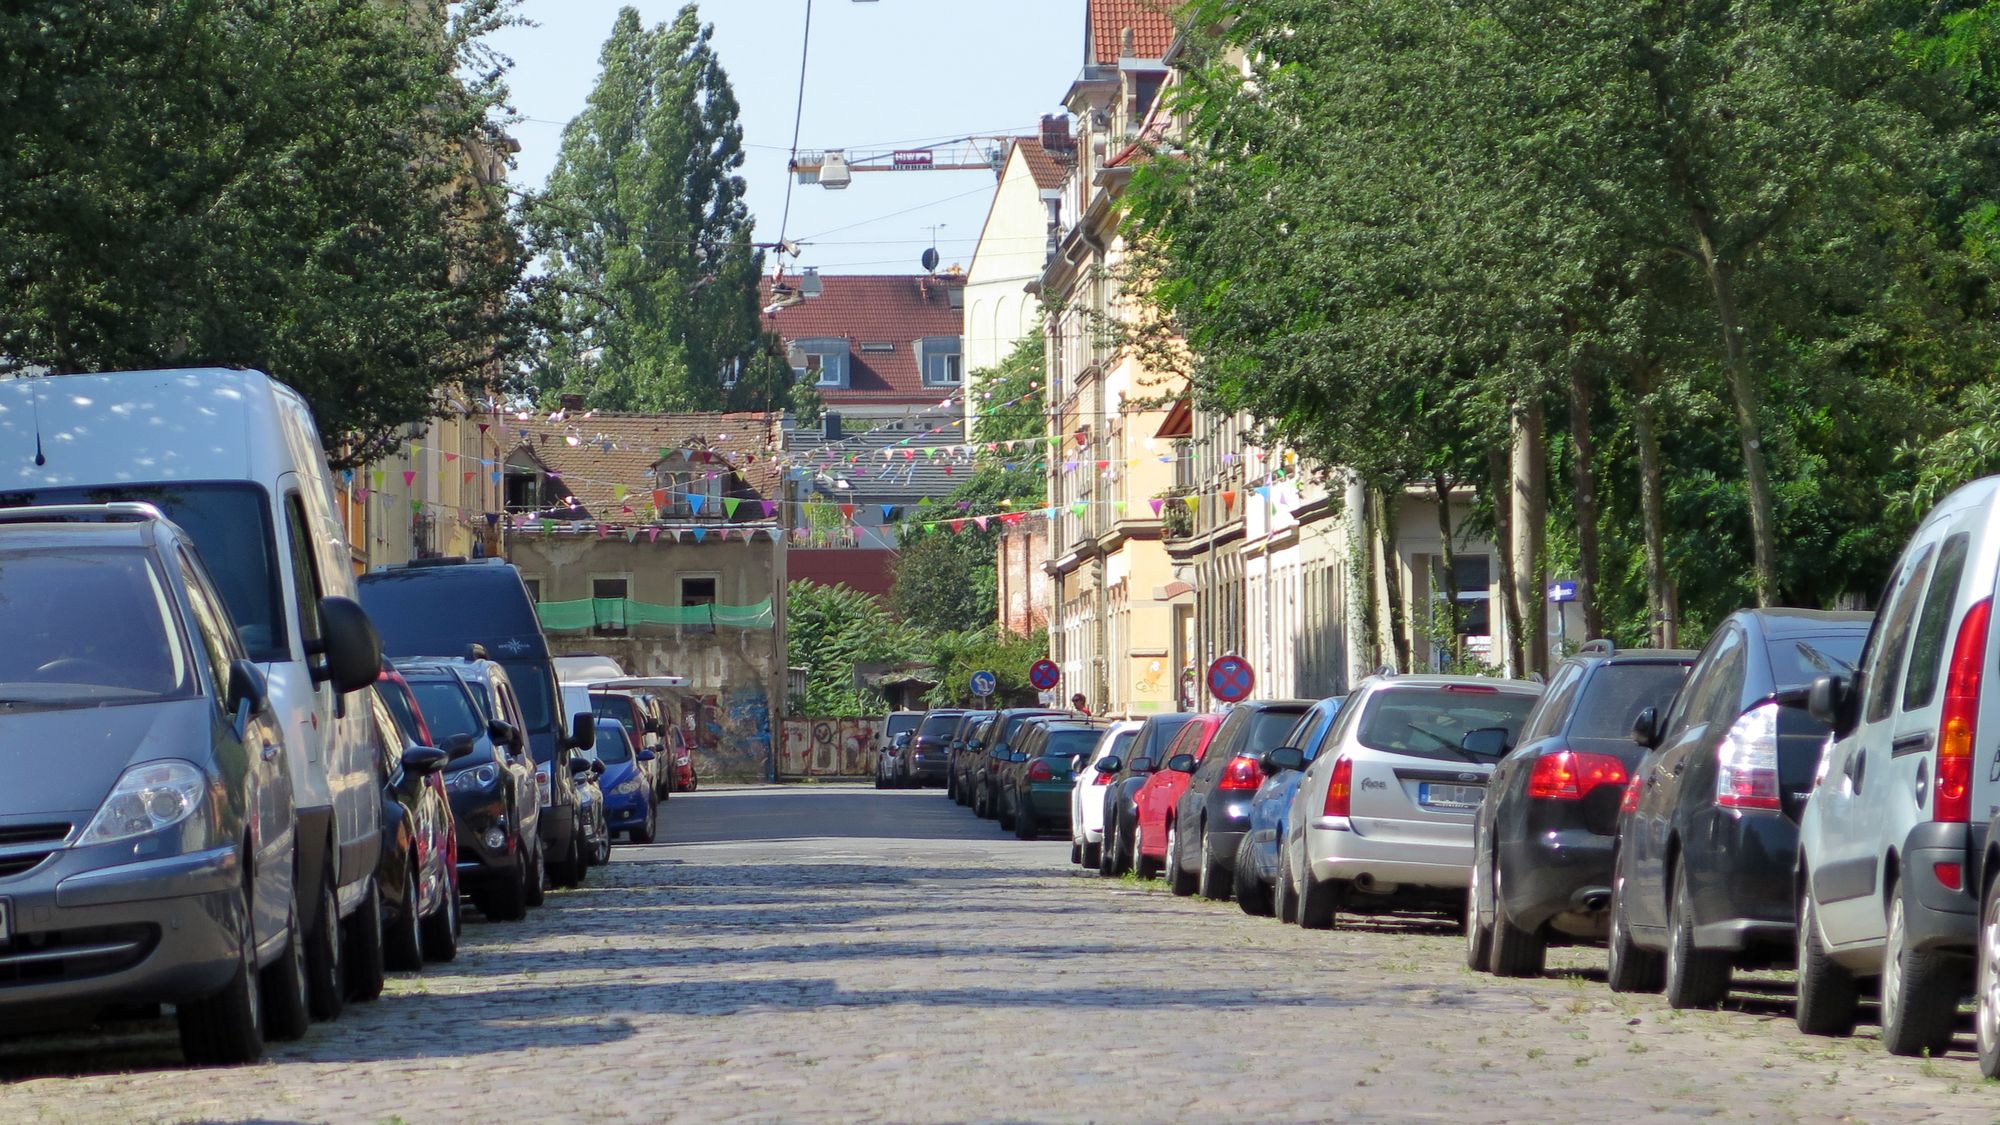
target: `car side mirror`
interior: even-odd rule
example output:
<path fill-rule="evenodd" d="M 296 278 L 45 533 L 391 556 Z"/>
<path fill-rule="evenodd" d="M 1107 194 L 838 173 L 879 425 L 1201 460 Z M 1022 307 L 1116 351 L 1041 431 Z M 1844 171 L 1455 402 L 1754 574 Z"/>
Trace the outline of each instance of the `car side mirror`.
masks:
<path fill-rule="evenodd" d="M 604 763 L 600 760 L 590 760 L 588 767 L 589 772 L 594 776 L 601 776 L 605 771 Z"/>
<path fill-rule="evenodd" d="M 579 756 L 569 759 L 568 768 L 572 777 L 579 777 L 589 772 L 591 764 L 590 760 Z"/>
<path fill-rule="evenodd" d="M 1168 770 L 1185 774 L 1192 774 L 1198 766 L 1194 757 L 1189 754 L 1183 753 L 1171 757 L 1165 765 Z"/>
<path fill-rule="evenodd" d="M 1849 674 L 1821 675 L 1811 683 L 1807 696 L 1807 710 L 1814 719 L 1829 727 L 1835 739 L 1845 738 L 1856 726 L 1855 704 L 1856 694 L 1852 678 Z"/>
<path fill-rule="evenodd" d="M 1499 727 L 1490 727 L 1471 730 L 1462 737 L 1460 745 L 1461 749 L 1473 755 L 1496 759 L 1502 756 L 1510 749 L 1507 730 Z"/>
<path fill-rule="evenodd" d="M 649 749 L 641 749 L 637 756 L 637 760 L 642 763 L 648 763 L 656 760 L 656 755 Z"/>
<path fill-rule="evenodd" d="M 1110 755 L 1098 761 L 1094 767 L 1099 773 L 1108 775 L 1118 773 L 1123 767 L 1123 760 L 1115 755 Z"/>
<path fill-rule="evenodd" d="M 260 667 L 247 659 L 238 659 L 231 663 L 230 677 L 225 705 L 226 710 L 236 718 L 239 732 L 247 728 L 249 719 L 265 710 L 268 705 L 269 695 L 268 680 Z"/>
<path fill-rule="evenodd" d="M 436 772 L 445 765 L 449 757 L 446 751 L 437 747 L 423 746 L 413 746 L 406 750 L 401 758 L 401 764 L 406 774 L 412 776 L 421 776 Z"/>
<path fill-rule="evenodd" d="M 580 750 L 589 750 L 595 745 L 595 715 L 589 712 L 581 712 L 573 716 L 571 732 L 568 740 L 570 748 Z"/>
<path fill-rule="evenodd" d="M 312 677 L 315 682 L 331 682 L 340 693 L 357 691 L 376 682 L 381 675 L 382 657 L 379 636 L 365 610 L 354 600 L 338 596 L 326 596 L 319 601 L 321 636 L 308 655 L 319 658 L 312 663 Z"/>
<path fill-rule="evenodd" d="M 496 744 L 512 749 L 519 749 L 520 733 L 512 724 L 500 719 L 494 719 L 487 724 L 488 737 Z"/>
<path fill-rule="evenodd" d="M 447 739 L 442 748 L 447 755 L 449 760 L 455 761 L 470 756 L 475 752 L 477 745 L 476 739 L 471 734 L 460 734 Z"/>
<path fill-rule="evenodd" d="M 662 724 L 660 720 L 653 718 L 648 718 L 643 721 L 642 726 L 644 733 L 651 734 L 658 734 L 662 733 Z"/>
<path fill-rule="evenodd" d="M 1304 766 L 1304 752 L 1300 748 L 1287 746 L 1276 748 L 1264 754 L 1260 760 L 1260 766 L 1267 775 L 1274 775 L 1280 772 L 1302 770 Z"/>
<path fill-rule="evenodd" d="M 1651 750 L 1657 747 L 1659 741 L 1658 718 L 1657 709 L 1648 707 L 1641 710 L 1634 718 L 1632 729 L 1632 739 L 1634 743 L 1645 749 Z"/>

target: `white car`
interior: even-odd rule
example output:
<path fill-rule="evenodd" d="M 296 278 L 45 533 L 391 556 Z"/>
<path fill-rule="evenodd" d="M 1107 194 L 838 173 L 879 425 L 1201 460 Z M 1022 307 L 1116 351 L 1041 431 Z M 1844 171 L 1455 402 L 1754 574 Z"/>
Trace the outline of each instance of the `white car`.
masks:
<path fill-rule="evenodd" d="M 1516 741 L 1523 722 L 1542 692 L 1541 685 L 1520 681 L 1468 676 L 1382 675 L 1363 681 L 1352 693 L 1309 766 L 1288 810 L 1286 836 L 1281 845 L 1277 897 L 1279 916 L 1308 928 L 1330 928 L 1337 912 L 1373 914 L 1411 908 L 1452 913 L 1463 909 L 1474 852 L 1473 825 L 1493 766 Z"/>
<path fill-rule="evenodd" d="M 1137 735 L 1142 723 L 1135 720 L 1121 720 L 1107 728 L 1096 744 L 1083 768 L 1076 771 L 1071 794 L 1071 861 L 1092 868 L 1097 866 L 1103 841 L 1104 787 L 1110 775 L 1098 772 L 1094 766 L 1109 755 L 1123 757 L 1125 750 Z"/>

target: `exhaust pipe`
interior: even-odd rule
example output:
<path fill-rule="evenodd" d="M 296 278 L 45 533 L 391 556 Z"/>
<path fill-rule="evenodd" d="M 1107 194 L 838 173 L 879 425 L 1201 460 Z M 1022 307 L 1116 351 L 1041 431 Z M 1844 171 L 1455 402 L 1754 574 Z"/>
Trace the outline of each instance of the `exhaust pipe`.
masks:
<path fill-rule="evenodd" d="M 1352 882 L 1354 889 L 1362 893 L 1377 894 L 1387 894 L 1392 893 L 1399 889 L 1398 884 L 1381 882 L 1377 881 L 1371 873 L 1364 872 L 1356 875 Z"/>
<path fill-rule="evenodd" d="M 1591 888 L 1580 892 L 1575 899 L 1582 909 L 1593 913 L 1605 911 L 1610 904 L 1611 892 L 1604 888 Z"/>

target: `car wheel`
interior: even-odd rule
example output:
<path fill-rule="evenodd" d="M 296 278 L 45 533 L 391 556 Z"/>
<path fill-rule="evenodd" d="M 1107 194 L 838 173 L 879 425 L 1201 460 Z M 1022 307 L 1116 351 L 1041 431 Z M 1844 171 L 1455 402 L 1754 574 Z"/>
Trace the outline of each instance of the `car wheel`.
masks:
<path fill-rule="evenodd" d="M 1108 849 L 1110 853 L 1111 875 L 1121 877 L 1135 869 L 1135 842 L 1133 838 L 1133 830 L 1127 830 L 1121 819 L 1113 845 Z"/>
<path fill-rule="evenodd" d="M 1014 829 L 1017 838 L 1026 841 L 1036 840 L 1039 835 L 1039 826 L 1037 817 L 1024 794 L 1015 798 Z"/>
<path fill-rule="evenodd" d="M 576 889 L 582 887 L 586 881 L 587 867 L 585 860 L 583 835 L 579 833 L 573 836 L 570 857 L 563 870 L 563 877 L 557 885 L 565 889 Z"/>
<path fill-rule="evenodd" d="M 1004 831 L 1012 831 L 1015 827 L 1016 816 L 1010 805 L 1009 799 L 1010 794 L 1005 792 L 995 793 L 993 802 L 998 826 Z"/>
<path fill-rule="evenodd" d="M 481 913 L 497 922 L 517 922 L 528 916 L 528 881 L 536 866 L 536 857 L 540 854 L 538 848 L 521 852 L 521 861 L 514 865 L 513 875 L 496 880 L 497 886 L 489 887 L 472 899 Z"/>
<path fill-rule="evenodd" d="M 1209 837 L 1205 830 L 1200 834 L 1197 852 L 1197 890 L 1201 897 L 1213 901 L 1226 901 L 1232 896 L 1231 868 L 1225 866 L 1221 857 L 1213 853 Z"/>
<path fill-rule="evenodd" d="M 988 797 L 983 785 L 978 787 L 974 793 L 971 806 L 976 817 L 980 819 L 987 819 L 990 815 L 988 809 Z"/>
<path fill-rule="evenodd" d="M 347 952 L 349 995 L 352 1000 L 370 1003 L 381 996 L 385 983 L 383 913 L 379 881 L 371 876 L 360 906 L 347 924 L 349 948 Z"/>
<path fill-rule="evenodd" d="M 1665 994 L 1670 1007 L 1677 1009 L 1710 1009 L 1718 1007 L 1728 994 L 1732 966 L 1726 952 L 1696 949 L 1693 938 L 1692 893 L 1684 858 L 1678 858 L 1675 863 L 1673 892 L 1668 917 L 1669 937 L 1665 971 Z"/>
<path fill-rule="evenodd" d="M 538 907 L 544 904 L 550 873 L 544 854 L 545 845 L 538 838 L 534 843 L 528 862 L 521 872 L 523 915 L 527 907 Z"/>
<path fill-rule="evenodd" d="M 1275 913 L 1280 922 L 1291 925 L 1297 921 L 1299 908 L 1299 898 L 1289 862 L 1281 850 L 1279 860 L 1278 882 L 1275 895 Z"/>
<path fill-rule="evenodd" d="M 1900 883 L 1890 887 L 1890 916 L 1880 993 L 1882 1041 L 1887 1052 L 1898 1056 L 1940 1055 L 1950 1048 L 1958 996 L 1956 972 L 1937 951 L 1915 949 L 1909 945 L 1906 911 Z"/>
<path fill-rule="evenodd" d="M 1624 903 L 1626 882 L 1623 874 L 1614 874 L 1607 944 L 1607 982 L 1612 991 L 1630 993 L 1656 993 L 1662 988 L 1663 964 L 1660 953 L 1639 947 L 1633 940 L 1626 917 Z"/>
<path fill-rule="evenodd" d="M 1323 930 L 1335 928 L 1341 897 L 1341 887 L 1333 881 L 1322 881 L 1307 874 L 1301 881 L 1298 892 L 1297 923 L 1302 929 Z"/>
<path fill-rule="evenodd" d="M 425 961 L 442 963 L 454 961 L 457 955 L 462 923 L 459 890 L 456 872 L 449 869 L 449 863 L 447 869 L 448 885 L 445 889 L 444 900 L 440 908 L 422 922 L 422 950 Z"/>
<path fill-rule="evenodd" d="M 1170 891 L 1177 896 L 1186 897 L 1196 893 L 1199 876 L 1187 872 L 1183 853 L 1185 845 L 1176 823 L 1170 822 L 1167 826 L 1165 872 Z"/>
<path fill-rule="evenodd" d="M 1541 934 L 1515 925 L 1507 915 L 1500 873 L 1496 867 L 1494 874 L 1492 929 L 1490 953 L 1491 970 L 1494 975 L 1502 977 L 1530 977 L 1542 975 L 1546 958 L 1546 944 Z"/>
<path fill-rule="evenodd" d="M 292 1041 L 302 1038 L 308 1031 L 311 1020 L 307 993 L 306 942 L 295 891 L 288 908 L 287 939 L 277 959 L 263 970 L 259 982 L 265 1039 L 272 1041 Z"/>
<path fill-rule="evenodd" d="M 1979 1063 L 1982 1074 L 1989 1079 L 2000 1078 L 2000 880 L 1994 880 L 1987 888 L 1982 905 L 1977 955 L 1976 1004 L 1975 1023 Z"/>
<path fill-rule="evenodd" d="M 407 891 L 398 923 L 387 936 L 384 945 L 384 957 L 386 968 L 401 972 L 420 971 L 423 962 L 420 876 L 417 856 L 412 851 L 407 860 L 410 874 L 406 882 Z"/>
<path fill-rule="evenodd" d="M 955 799 L 955 776 L 948 772 L 944 786 L 945 794 L 948 799 Z"/>
<path fill-rule="evenodd" d="M 643 845 L 651 845 L 657 840 L 658 816 L 659 811 L 657 803 L 649 803 L 646 817 L 640 828 L 633 831 L 630 835 L 632 842 Z"/>
<path fill-rule="evenodd" d="M 336 1019 L 344 1008 L 346 996 L 342 960 L 342 946 L 337 898 L 330 867 L 320 889 L 317 921 L 308 936 L 307 951 L 309 1008 L 312 1018 L 323 1022 Z"/>
<path fill-rule="evenodd" d="M 1150 880 L 1161 876 L 1163 864 L 1147 856 L 1145 852 L 1145 834 L 1143 822 L 1135 820 L 1132 835 L 1132 869 L 1140 880 Z"/>
<path fill-rule="evenodd" d="M 1115 824 L 1107 823 L 1101 833 L 1101 838 L 1096 852 L 1097 860 L 1096 867 L 1101 877 L 1112 877 L 1116 874 L 1115 867 L 1116 847 Z M 1089 853 L 1089 846 L 1086 844 L 1086 852 Z"/>
<path fill-rule="evenodd" d="M 1813 1035 L 1846 1037 L 1853 1033 L 1857 1019 L 1857 986 L 1852 974 L 1829 958 L 1821 942 L 1815 906 L 1808 891 L 1802 894 L 1797 923 L 1797 992 L 1795 1006 L 1795 1020 L 1800 1032 Z"/>
<path fill-rule="evenodd" d="M 882 790 L 886 788 L 885 784 L 879 769 L 875 772 L 874 781 L 874 788 L 878 790 Z"/>
<path fill-rule="evenodd" d="M 609 863 L 611 853 L 611 839 L 608 826 L 597 833 L 592 862 L 592 866 L 602 866 Z"/>
<path fill-rule="evenodd" d="M 1247 915 L 1265 917 L 1272 915 L 1272 898 L 1270 888 L 1257 876 L 1251 837 L 1246 833 L 1238 846 L 1232 877 L 1232 891 L 1239 908 Z"/>
<path fill-rule="evenodd" d="M 176 1020 L 184 1055 L 193 1065 L 238 1065 L 255 1061 L 263 1055 L 264 1041 L 258 971 L 255 962 L 256 940 L 251 926 L 252 908 L 247 893 L 242 908 L 242 928 L 238 964 L 230 980 L 217 994 L 176 1006 Z"/>
<path fill-rule="evenodd" d="M 1474 972 L 1491 972 L 1491 947 L 1492 929 L 1486 924 L 1482 893 L 1482 865 L 1476 861 L 1470 871 L 1467 896 L 1465 935 L 1467 939 L 1466 965 Z"/>

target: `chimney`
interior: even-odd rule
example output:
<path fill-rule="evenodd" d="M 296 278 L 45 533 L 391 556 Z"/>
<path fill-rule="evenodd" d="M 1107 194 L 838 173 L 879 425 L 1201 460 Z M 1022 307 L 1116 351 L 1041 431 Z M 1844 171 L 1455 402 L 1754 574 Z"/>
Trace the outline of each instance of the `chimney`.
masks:
<path fill-rule="evenodd" d="M 1120 58 L 1135 58 L 1135 36 L 1133 28 L 1127 27 L 1121 30 L 1120 37 Z"/>
<path fill-rule="evenodd" d="M 827 411 L 822 414 L 822 438 L 827 441 L 836 441 L 841 440 L 843 436 L 842 417 L 838 412 Z"/>
<path fill-rule="evenodd" d="M 1075 148 L 1075 141 L 1071 135 L 1068 118 L 1061 115 L 1044 115 L 1041 119 L 1040 138 L 1043 149 L 1053 156 L 1060 158 L 1073 153 Z"/>
<path fill-rule="evenodd" d="M 578 393 L 565 393 L 560 396 L 560 408 L 564 411 L 581 411 L 585 409 L 585 395 Z"/>

